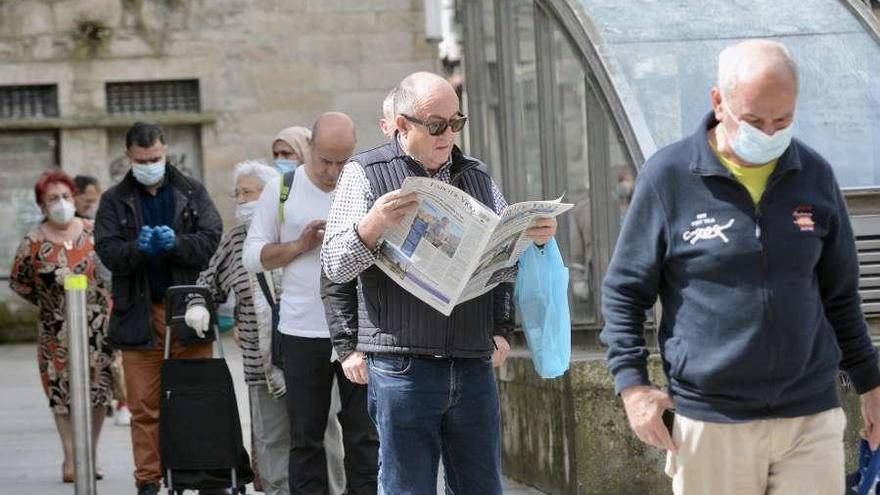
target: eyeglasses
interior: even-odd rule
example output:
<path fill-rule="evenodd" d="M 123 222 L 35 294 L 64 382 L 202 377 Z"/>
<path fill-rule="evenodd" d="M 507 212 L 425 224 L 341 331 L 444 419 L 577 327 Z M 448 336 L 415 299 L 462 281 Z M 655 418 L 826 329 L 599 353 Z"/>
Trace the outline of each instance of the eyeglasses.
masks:
<path fill-rule="evenodd" d="M 235 189 L 230 195 L 231 198 L 237 200 L 242 197 L 254 195 L 258 195 L 262 191 L 258 190 L 251 189 L 245 188 L 240 189 Z"/>
<path fill-rule="evenodd" d="M 467 121 L 467 117 L 460 113 L 448 120 L 440 119 L 433 119 L 429 121 L 423 121 L 417 118 L 405 114 L 401 114 L 403 117 L 411 122 L 424 126 L 428 131 L 431 136 L 438 136 L 444 133 L 449 128 L 456 133 L 461 131 Z"/>

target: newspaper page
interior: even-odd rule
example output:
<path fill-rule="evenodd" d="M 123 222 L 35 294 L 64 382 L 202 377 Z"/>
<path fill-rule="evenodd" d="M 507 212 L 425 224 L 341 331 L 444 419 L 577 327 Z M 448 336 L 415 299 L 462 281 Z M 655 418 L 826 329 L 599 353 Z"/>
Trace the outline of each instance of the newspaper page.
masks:
<path fill-rule="evenodd" d="M 483 294 L 501 283 L 515 277 L 518 258 L 531 242 L 523 233 L 537 217 L 557 216 L 574 205 L 561 203 L 561 198 L 551 201 L 532 201 L 510 205 L 500 217 L 480 202 L 455 186 L 433 179 L 422 177 L 408 177 L 400 188 L 403 193 L 416 192 L 419 199 L 416 211 L 404 218 L 399 226 L 386 232 L 377 257 L 376 265 L 403 288 L 445 315 L 449 315 L 456 304 Z"/>
<path fill-rule="evenodd" d="M 483 252 L 471 277 L 458 301 L 460 303 L 481 295 L 497 286 L 501 282 L 512 281 L 515 277 L 519 258 L 532 242 L 525 234 L 525 230 L 539 217 L 554 217 L 572 208 L 572 204 L 562 203 L 560 198 L 550 201 L 533 201 L 517 203 L 509 206 L 505 210 L 487 244 L 487 248 Z"/>
<path fill-rule="evenodd" d="M 435 179 L 410 177 L 405 180 L 401 189 L 403 193 L 417 192 L 420 203 L 415 212 L 402 220 L 399 226 L 386 232 L 377 257 L 377 266 L 403 288 L 445 315 L 449 315 L 456 304 L 482 251 L 500 219 L 494 212 L 459 188 Z"/>

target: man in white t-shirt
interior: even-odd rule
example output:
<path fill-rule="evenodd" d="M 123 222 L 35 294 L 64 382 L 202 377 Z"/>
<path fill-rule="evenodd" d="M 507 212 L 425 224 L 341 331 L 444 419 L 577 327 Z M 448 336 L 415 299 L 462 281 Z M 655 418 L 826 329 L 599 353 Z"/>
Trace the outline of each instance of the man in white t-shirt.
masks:
<path fill-rule="evenodd" d="M 258 272 L 283 267 L 279 330 L 283 336 L 281 346 L 287 390 L 287 407 L 290 420 L 291 442 L 289 462 L 289 481 L 291 495 L 324 495 L 328 491 L 327 465 L 323 442 L 327 421 L 333 375 L 337 375 L 342 408 L 339 415 L 345 448 L 346 493 L 350 495 L 377 494 L 378 435 L 368 415 L 366 387 L 346 380 L 340 365 L 333 354 L 329 331 L 319 291 L 321 271 L 319 253 L 327 217 L 338 178 L 354 149 L 356 142 L 354 124 L 346 114 L 330 112 L 320 116 L 314 125 L 310 142 L 311 158 L 296 170 L 287 201 L 280 203 L 281 182 L 267 184 L 258 202 L 243 250 L 243 262 L 247 271 Z"/>

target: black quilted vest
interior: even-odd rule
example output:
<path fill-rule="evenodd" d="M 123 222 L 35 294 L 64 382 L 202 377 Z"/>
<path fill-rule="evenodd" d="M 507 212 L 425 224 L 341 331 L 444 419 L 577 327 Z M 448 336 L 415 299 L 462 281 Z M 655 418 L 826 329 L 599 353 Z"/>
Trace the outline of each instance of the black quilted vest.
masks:
<path fill-rule="evenodd" d="M 358 350 L 365 352 L 401 353 L 453 357 L 481 357 L 489 355 L 494 349 L 492 338 L 493 320 L 493 291 L 456 306 L 448 317 L 413 296 L 373 265 L 359 276 L 359 315 Z M 354 156 L 352 160 L 362 165 L 374 198 L 400 188 L 404 178 L 411 176 L 429 176 L 424 168 L 401 150 L 396 138 L 387 143 Z M 494 210 L 491 178 L 485 164 L 463 153 L 455 146 L 452 153 L 451 183 Z"/>

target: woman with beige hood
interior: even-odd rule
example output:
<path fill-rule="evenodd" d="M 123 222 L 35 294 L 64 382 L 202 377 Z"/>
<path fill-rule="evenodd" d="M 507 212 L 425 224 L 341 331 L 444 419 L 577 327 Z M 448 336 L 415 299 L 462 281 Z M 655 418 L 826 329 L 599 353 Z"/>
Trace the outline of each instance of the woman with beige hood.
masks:
<path fill-rule="evenodd" d="M 300 165 L 309 161 L 310 157 L 310 147 L 311 131 L 304 127 L 294 126 L 281 130 L 272 142 L 272 153 L 275 166 L 282 175 L 286 173 L 294 170 Z"/>

